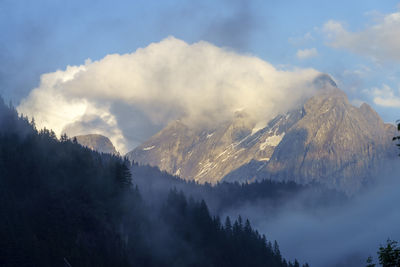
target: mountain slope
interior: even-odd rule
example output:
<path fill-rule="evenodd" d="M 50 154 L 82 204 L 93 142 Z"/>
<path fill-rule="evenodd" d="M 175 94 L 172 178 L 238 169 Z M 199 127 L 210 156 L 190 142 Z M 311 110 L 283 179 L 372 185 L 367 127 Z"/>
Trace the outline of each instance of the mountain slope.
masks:
<path fill-rule="evenodd" d="M 324 75 L 314 81 L 321 88 L 315 96 L 309 99 L 300 107 L 285 114 L 277 116 L 261 129 L 257 129 L 255 124 L 245 112 L 237 112 L 233 120 L 213 129 L 197 129 L 191 128 L 179 121 L 175 121 L 140 146 L 127 154 L 129 158 L 140 163 L 153 165 L 172 174 L 191 180 L 215 183 L 222 180 L 229 181 L 252 181 L 256 179 L 270 178 L 281 180 L 294 180 L 301 183 L 315 181 L 351 193 L 357 191 L 372 169 L 378 166 L 380 162 L 395 155 L 391 139 L 395 131 L 394 126 L 385 124 L 373 109 L 366 104 L 358 108 L 351 105 L 345 95 L 328 76 Z"/>
<path fill-rule="evenodd" d="M 91 149 L 100 152 L 105 153 L 116 154 L 118 153 L 109 138 L 102 135 L 96 134 L 90 134 L 86 135 L 82 135 L 76 136 L 74 137 L 76 138 L 78 143 Z"/>
<path fill-rule="evenodd" d="M 288 179 L 302 183 L 306 183 L 316 180 L 329 186 L 336 187 L 350 193 L 359 189 L 372 170 L 384 159 L 395 155 L 391 140 L 394 130 L 394 126 L 385 124 L 374 110 L 366 104 L 362 104 L 360 108 L 354 107 L 349 103 L 345 94 L 336 87 L 330 90 L 323 92 L 312 98 L 304 105 L 305 115 L 287 133 L 275 150 L 268 165 L 262 170 L 273 178 Z"/>
<path fill-rule="evenodd" d="M 230 172 L 254 159 L 265 162 L 271 157 L 275 147 L 284 135 L 285 131 L 302 116 L 302 110 L 297 110 L 285 116 L 279 116 L 273 120 L 264 129 L 253 132 L 255 125 L 250 121 L 245 113 L 237 113 L 233 121 L 226 123 L 215 129 L 209 130 L 197 130 L 191 129 L 180 121 L 175 121 L 171 123 L 164 129 L 137 148 L 127 154 L 129 158 L 140 163 L 150 164 L 168 172 L 191 180 L 195 180 L 202 183 L 207 182 L 215 183 Z"/>

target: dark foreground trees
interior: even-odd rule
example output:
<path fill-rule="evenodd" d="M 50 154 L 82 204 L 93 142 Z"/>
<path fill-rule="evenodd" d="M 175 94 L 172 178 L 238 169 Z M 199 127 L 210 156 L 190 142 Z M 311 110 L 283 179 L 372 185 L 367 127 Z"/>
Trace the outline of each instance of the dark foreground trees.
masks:
<path fill-rule="evenodd" d="M 384 267 L 399 267 L 400 265 L 400 248 L 397 241 L 395 241 L 388 239 L 386 244 L 385 246 L 381 245 L 377 253 L 378 255 L 379 264 Z M 367 258 L 367 267 L 375 267 L 376 265 L 374 262 L 372 257 Z"/>
<path fill-rule="evenodd" d="M 220 218 L 211 216 L 205 202 L 188 199 L 183 193 L 175 190 L 150 202 L 140 195 L 139 188 L 131 186 L 128 162 L 116 156 L 98 153 L 82 147 L 64 136 L 59 141 L 51 130 L 36 131 L 33 122 L 29 123 L 26 118 L 20 117 L 14 109 L 6 106 L 0 100 L 0 266 L 200 266 L 299 266 L 298 262 L 288 263 L 282 257 L 277 244 L 273 245 L 251 227 L 250 222 L 239 219 L 222 225 Z"/>
<path fill-rule="evenodd" d="M 398 136 L 393 137 L 393 141 L 396 141 L 397 139 L 396 147 L 397 145 L 400 150 L 400 135 Z M 400 120 L 399 120 L 395 123 L 397 123 L 397 129 L 400 133 Z M 400 157 L 400 154 L 399 155 Z"/>

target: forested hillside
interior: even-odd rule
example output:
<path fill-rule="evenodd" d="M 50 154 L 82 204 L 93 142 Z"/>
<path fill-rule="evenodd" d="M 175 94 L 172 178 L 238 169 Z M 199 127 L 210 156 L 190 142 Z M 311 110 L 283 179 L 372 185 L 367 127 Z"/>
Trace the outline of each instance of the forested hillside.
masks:
<path fill-rule="evenodd" d="M 272 213 L 277 211 L 281 211 L 283 206 L 287 203 L 295 200 L 300 208 L 307 210 L 341 204 L 348 200 L 348 197 L 343 193 L 325 187 L 316 183 L 312 184 L 304 185 L 297 184 L 293 181 L 281 182 L 272 181 L 268 180 L 256 181 L 252 183 L 236 183 L 223 182 L 215 185 L 207 184 L 199 184 L 193 181 L 187 181 L 172 175 L 155 167 L 133 163 L 131 170 L 133 177 L 132 182 L 140 187 L 145 196 L 151 201 L 156 201 L 160 196 L 167 195 L 170 190 L 175 188 L 182 191 L 198 200 L 204 199 L 212 211 L 217 214 L 223 214 L 228 210 L 237 208 L 242 205 L 247 204 L 251 205 L 257 203 L 262 203 L 264 209 Z"/>
<path fill-rule="evenodd" d="M 17 112 L 0 101 L 0 266 L 299 266 L 298 262 L 288 263 L 282 257 L 277 243 L 272 244 L 250 226 L 250 222 L 241 218 L 231 221 L 228 217 L 221 222 L 220 218 L 211 215 L 205 202 L 186 198 L 182 192 L 171 190 L 166 194 L 151 202 L 141 195 L 139 188 L 132 185 L 128 162 L 114 155 L 97 153 L 81 146 L 64 135 L 59 141 L 53 132 L 45 129 L 37 132 L 33 121 L 18 116 Z"/>

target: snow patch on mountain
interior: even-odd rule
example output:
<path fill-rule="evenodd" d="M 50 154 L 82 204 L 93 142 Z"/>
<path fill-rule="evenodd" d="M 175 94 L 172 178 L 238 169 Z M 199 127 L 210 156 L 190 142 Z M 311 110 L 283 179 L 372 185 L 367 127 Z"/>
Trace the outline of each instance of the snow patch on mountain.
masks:
<path fill-rule="evenodd" d="M 264 142 L 260 144 L 260 150 L 265 150 L 265 148 L 269 146 L 276 147 L 281 141 L 285 134 L 286 133 L 283 133 L 279 135 L 273 135 L 268 137 Z"/>

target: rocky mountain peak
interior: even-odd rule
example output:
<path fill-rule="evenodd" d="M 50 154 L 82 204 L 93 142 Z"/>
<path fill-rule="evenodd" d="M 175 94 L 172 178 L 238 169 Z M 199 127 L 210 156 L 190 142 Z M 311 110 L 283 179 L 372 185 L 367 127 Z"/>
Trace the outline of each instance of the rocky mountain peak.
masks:
<path fill-rule="evenodd" d="M 323 88 L 330 87 L 337 88 L 337 84 L 336 83 L 330 75 L 324 73 L 319 75 L 314 79 L 313 83 L 316 88 Z"/>
<path fill-rule="evenodd" d="M 236 113 L 231 121 L 221 124 L 212 129 L 194 129 L 180 122 L 172 123 L 133 151 L 127 154 L 129 158 L 143 164 L 155 165 L 168 172 L 190 180 L 214 183 L 221 181 L 252 181 L 256 179 L 294 180 L 300 183 L 318 182 L 344 191 L 350 194 L 359 190 L 369 176 L 371 170 L 375 168 L 388 157 L 394 157 L 396 154 L 391 142 L 395 126 L 386 125 L 372 108 L 365 103 L 358 108 L 350 104 L 345 93 L 338 88 L 332 78 L 327 75 L 322 75 L 313 82 L 320 87 L 314 96 L 306 100 L 302 106 L 287 113 L 276 116 L 262 127 L 257 126 L 244 111 Z"/>

